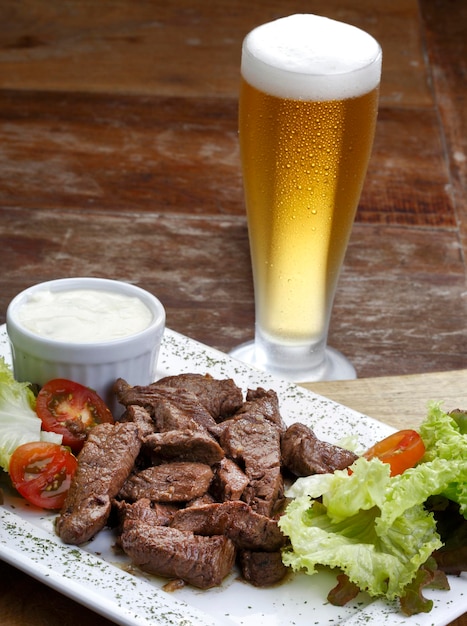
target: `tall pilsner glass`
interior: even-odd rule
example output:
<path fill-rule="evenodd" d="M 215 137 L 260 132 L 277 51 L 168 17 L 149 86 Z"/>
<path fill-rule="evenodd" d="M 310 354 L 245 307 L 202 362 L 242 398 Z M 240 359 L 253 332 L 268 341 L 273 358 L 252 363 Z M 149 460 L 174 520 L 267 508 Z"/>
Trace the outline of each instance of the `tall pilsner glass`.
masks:
<path fill-rule="evenodd" d="M 376 122 L 382 58 L 381 48 L 374 38 L 358 28 L 322 17 L 307 14 L 289 16 L 258 27 L 248 34 L 243 43 L 241 71 L 242 78 L 239 106 L 239 134 L 254 283 L 256 316 L 255 341 L 232 350 L 232 355 L 261 369 L 293 381 L 329 380 L 355 377 L 355 369 L 343 355 L 327 346 L 327 334 L 336 287 L 370 158 Z"/>

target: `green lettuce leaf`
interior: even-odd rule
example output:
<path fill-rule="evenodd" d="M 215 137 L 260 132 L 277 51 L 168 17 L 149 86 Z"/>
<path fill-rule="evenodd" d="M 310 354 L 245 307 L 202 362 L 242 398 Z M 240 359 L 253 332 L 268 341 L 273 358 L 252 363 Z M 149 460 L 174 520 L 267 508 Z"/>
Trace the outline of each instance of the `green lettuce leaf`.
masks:
<path fill-rule="evenodd" d="M 467 462 L 467 434 L 463 428 L 465 424 L 441 409 L 441 403 L 429 403 L 427 416 L 421 425 L 419 431 L 426 447 L 426 451 L 423 461 L 428 462 L 441 459 L 452 466 L 453 479 L 441 494 L 459 504 L 461 514 L 467 517 L 467 482 L 465 476 L 465 469 Z"/>
<path fill-rule="evenodd" d="M 376 459 L 359 458 L 348 470 L 298 479 L 287 492 L 288 497 L 293 498 L 279 522 L 282 531 L 290 540 L 290 545 L 283 552 L 284 563 L 296 571 L 301 570 L 313 575 L 321 565 L 337 568 L 345 575 L 344 580 L 373 596 L 386 597 L 389 601 L 399 597 L 407 604 L 413 604 L 416 610 L 429 610 L 429 603 L 423 603 L 420 594 L 420 582 L 425 575 L 421 569 L 434 552 L 443 546 L 437 528 L 434 516 L 425 505 L 429 498 L 440 495 L 454 502 L 463 516 L 467 518 L 467 438 L 465 413 L 448 414 L 441 410 L 440 403 L 430 403 L 428 413 L 419 431 L 427 450 L 421 462 L 400 475 L 391 477 L 389 466 Z"/>
<path fill-rule="evenodd" d="M 414 578 L 420 566 L 442 545 L 433 516 L 424 509 L 423 504 L 426 498 L 426 489 L 420 486 L 422 478 L 415 474 L 412 479 L 412 491 L 408 481 L 403 483 L 396 477 L 389 477 L 389 466 L 376 459 L 369 461 L 361 457 L 352 465 L 350 474 L 345 470 L 326 475 L 298 479 L 286 495 L 293 498 L 279 522 L 281 529 L 290 539 L 290 547 L 283 552 L 284 563 L 296 571 L 301 570 L 314 575 L 319 564 L 338 568 L 346 574 L 350 581 L 373 596 L 380 596 L 392 600 L 403 595 L 404 589 Z M 398 495 L 396 482 L 402 487 L 403 494 Z M 443 483 L 452 478 L 450 473 Z"/>
<path fill-rule="evenodd" d="M 21 383 L 16 381 L 11 370 L 3 358 L 0 358 L 0 467 L 7 471 L 9 466 L 10 458 L 16 447 L 25 443 L 43 440 L 61 443 L 62 437 L 53 433 L 48 433 L 41 430 L 42 423 L 35 411 L 35 397 L 27 383 Z"/>
<path fill-rule="evenodd" d="M 436 458 L 431 461 L 421 463 L 415 467 L 407 470 L 402 474 L 392 478 L 387 488 L 386 501 L 379 524 L 389 527 L 397 516 L 402 514 L 408 507 L 419 504 L 424 504 L 429 497 L 440 494 L 444 495 L 456 485 L 464 489 L 467 482 L 467 462 L 458 459 L 452 460 Z"/>

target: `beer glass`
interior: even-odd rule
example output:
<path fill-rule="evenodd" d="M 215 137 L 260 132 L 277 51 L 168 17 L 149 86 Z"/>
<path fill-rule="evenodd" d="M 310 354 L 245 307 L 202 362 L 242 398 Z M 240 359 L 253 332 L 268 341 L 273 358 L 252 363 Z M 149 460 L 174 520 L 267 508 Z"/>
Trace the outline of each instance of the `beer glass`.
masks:
<path fill-rule="evenodd" d="M 230 355 L 294 382 L 356 378 L 355 369 L 341 353 L 327 346 L 328 330 L 336 287 L 358 204 L 371 152 L 376 122 L 382 58 L 381 48 L 374 38 L 356 27 L 315 15 L 306 14 L 288 16 L 260 26 L 249 33 L 243 41 L 239 106 L 239 137 L 255 296 L 255 340 L 233 349 Z"/>

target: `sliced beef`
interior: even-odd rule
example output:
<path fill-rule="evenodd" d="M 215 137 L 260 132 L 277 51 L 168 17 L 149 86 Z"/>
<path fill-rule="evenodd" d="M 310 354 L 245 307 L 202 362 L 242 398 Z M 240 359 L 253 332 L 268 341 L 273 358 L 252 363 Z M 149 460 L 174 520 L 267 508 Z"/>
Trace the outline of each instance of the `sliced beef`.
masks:
<path fill-rule="evenodd" d="M 160 462 L 161 459 L 166 461 L 176 459 L 180 461 L 190 461 L 203 463 L 209 465 L 213 465 L 221 460 L 224 456 L 224 451 L 214 438 L 207 431 L 200 429 L 193 430 L 189 429 L 179 429 L 155 433 L 148 436 L 145 440 L 145 449 L 149 451 L 156 462 Z"/>
<path fill-rule="evenodd" d="M 263 472 L 265 468 L 280 467 L 281 463 L 280 442 L 280 434 L 277 428 L 266 420 L 260 418 L 254 419 L 232 419 L 226 423 L 220 439 L 220 444 L 229 457 L 244 464 L 246 473 L 249 478 Z"/>
<path fill-rule="evenodd" d="M 221 434 L 220 443 L 228 457 L 240 463 L 245 469 L 245 473 L 249 481 L 243 497 L 247 503 L 251 505 L 254 510 L 264 515 L 271 516 L 276 506 L 276 501 L 283 496 L 283 480 L 281 472 L 280 431 L 276 425 L 259 415 L 248 414 L 243 417 L 238 417 L 231 419 L 224 423 L 224 428 Z"/>
<path fill-rule="evenodd" d="M 224 535 L 232 540 L 237 548 L 256 550 L 275 551 L 284 545 L 284 537 L 278 526 L 276 521 L 254 512 L 249 505 L 240 501 L 229 501 L 229 502 L 209 504 L 192 508 L 187 508 L 177 511 L 170 522 L 172 527 L 206 536 L 217 535 Z"/>
<path fill-rule="evenodd" d="M 79 545 L 90 539 L 104 527 L 110 514 L 112 499 L 119 491 L 132 470 L 141 445 L 138 427 L 134 423 L 99 424 L 91 430 L 78 459 L 78 467 L 73 479 L 63 507 L 56 521 L 56 531 L 65 543 Z"/>
<path fill-rule="evenodd" d="M 219 585 L 232 568 L 235 560 L 236 550 L 231 540 L 223 536 L 206 537 L 165 526 L 156 526 L 147 521 L 139 511 L 135 511 L 135 515 L 130 511 L 125 520 L 119 542 L 123 550 L 131 559 L 133 563 L 145 571 L 160 576 L 180 579 L 199 588 L 204 589 Z"/>
<path fill-rule="evenodd" d="M 206 493 L 203 495 L 195 498 L 186 503 L 186 507 L 194 508 L 199 506 L 203 506 L 207 504 L 212 504 L 217 501 L 213 497 L 210 493 Z"/>
<path fill-rule="evenodd" d="M 148 411 L 155 423 L 155 430 L 160 431 L 201 427 L 211 432 L 217 433 L 216 422 L 194 393 L 167 386 L 159 386 L 155 383 L 145 386 L 131 386 L 122 379 L 118 379 L 114 386 L 114 390 L 120 403 L 127 407 L 134 405 L 142 406 Z"/>
<path fill-rule="evenodd" d="M 156 422 L 157 430 L 164 431 L 178 429 L 192 429 L 201 428 L 207 430 L 208 432 L 217 434 L 218 429 L 216 421 L 193 393 L 176 389 L 162 388 L 155 388 L 154 398 L 160 398 L 153 404 L 153 418 Z"/>
<path fill-rule="evenodd" d="M 155 432 L 155 425 L 148 411 L 143 407 L 136 405 L 129 405 L 126 409 L 119 421 L 122 422 L 132 422 L 136 424 L 139 430 L 140 436 L 144 438 Z"/>
<path fill-rule="evenodd" d="M 358 458 L 354 453 L 319 439 L 309 427 L 301 423 L 295 423 L 288 427 L 281 440 L 282 457 L 284 466 L 297 476 L 306 476 L 314 474 L 331 473 L 339 469 L 344 469 L 353 463 Z"/>
<path fill-rule="evenodd" d="M 282 418 L 279 408 L 279 402 L 277 394 L 274 390 L 266 390 L 262 388 L 256 389 L 248 389 L 246 397 L 246 401 L 242 407 L 238 412 L 238 415 L 245 416 L 254 419 L 260 416 L 276 425 L 282 432 L 287 428 Z"/>
<path fill-rule="evenodd" d="M 225 456 L 214 468 L 214 477 L 210 489 L 217 500 L 221 502 L 229 500 L 240 500 L 249 482 L 248 478 L 246 475 L 234 461 Z"/>
<path fill-rule="evenodd" d="M 208 491 L 213 475 L 210 466 L 202 463 L 180 462 L 173 462 L 151 467 L 132 474 L 124 483 L 118 494 L 119 498 L 132 502 L 143 498 L 147 498 L 152 501 L 165 502 L 186 502 L 203 495 Z"/>
<path fill-rule="evenodd" d="M 167 386 L 185 390 L 193 393 L 216 421 L 233 415 L 243 404 L 243 396 L 242 391 L 235 383 L 232 379 L 224 379 L 218 380 L 209 375 L 205 375 L 189 373 L 166 377 L 157 381 L 156 386 Z"/>
<path fill-rule="evenodd" d="M 113 506 L 119 521 L 118 525 L 122 528 L 126 518 L 129 517 L 133 519 L 140 518 L 142 522 L 145 522 L 151 525 L 158 526 L 169 526 L 174 514 L 178 511 L 178 506 L 170 503 L 164 503 L 152 502 L 147 498 L 143 498 L 133 503 L 123 501 L 114 501 Z"/>
<path fill-rule="evenodd" d="M 283 476 L 280 467 L 270 467 L 258 472 L 256 475 L 251 475 L 248 485 L 243 495 L 243 499 L 252 506 L 253 509 L 259 513 L 272 517 L 276 515 L 283 505 L 284 489 Z"/>
<path fill-rule="evenodd" d="M 89 539 L 107 523 L 117 531 L 119 544 L 135 564 L 148 572 L 186 582 L 202 589 L 219 585 L 232 568 L 237 554 L 244 578 L 255 586 L 264 587 L 280 583 L 287 571 L 279 553 L 285 542 L 277 522 L 284 499 L 283 470 L 301 476 L 345 468 L 355 460 L 355 455 L 334 445 L 318 440 L 311 429 L 302 424 L 286 427 L 280 414 L 278 397 L 274 390 L 248 389 L 245 402 L 239 389 L 231 379 L 217 380 L 208 375 L 184 374 L 167 377 L 148 386 L 131 386 L 121 378 L 115 383 L 114 390 L 125 411 L 117 425 L 104 424 L 93 429 L 80 455 L 78 468 L 64 506 L 56 522 L 57 532 L 65 543 L 79 544 Z"/>
<path fill-rule="evenodd" d="M 242 551 L 239 555 L 239 563 L 243 576 L 245 580 L 257 587 L 266 587 L 274 585 L 282 581 L 289 569 L 283 564 L 280 552 Z"/>

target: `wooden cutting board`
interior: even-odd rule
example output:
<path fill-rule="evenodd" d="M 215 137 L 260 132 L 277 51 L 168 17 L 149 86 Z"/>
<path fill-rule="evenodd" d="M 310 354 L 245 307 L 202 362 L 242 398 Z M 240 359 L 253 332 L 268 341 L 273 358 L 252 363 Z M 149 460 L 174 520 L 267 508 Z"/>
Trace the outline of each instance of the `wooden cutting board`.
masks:
<path fill-rule="evenodd" d="M 458 408 L 467 410 L 467 369 L 455 371 L 385 377 L 368 378 L 344 381 L 302 383 L 304 387 L 369 416 L 389 424 L 398 429 L 418 426 L 427 413 L 427 402 L 431 400 L 443 402 L 442 408 L 447 411 Z"/>

